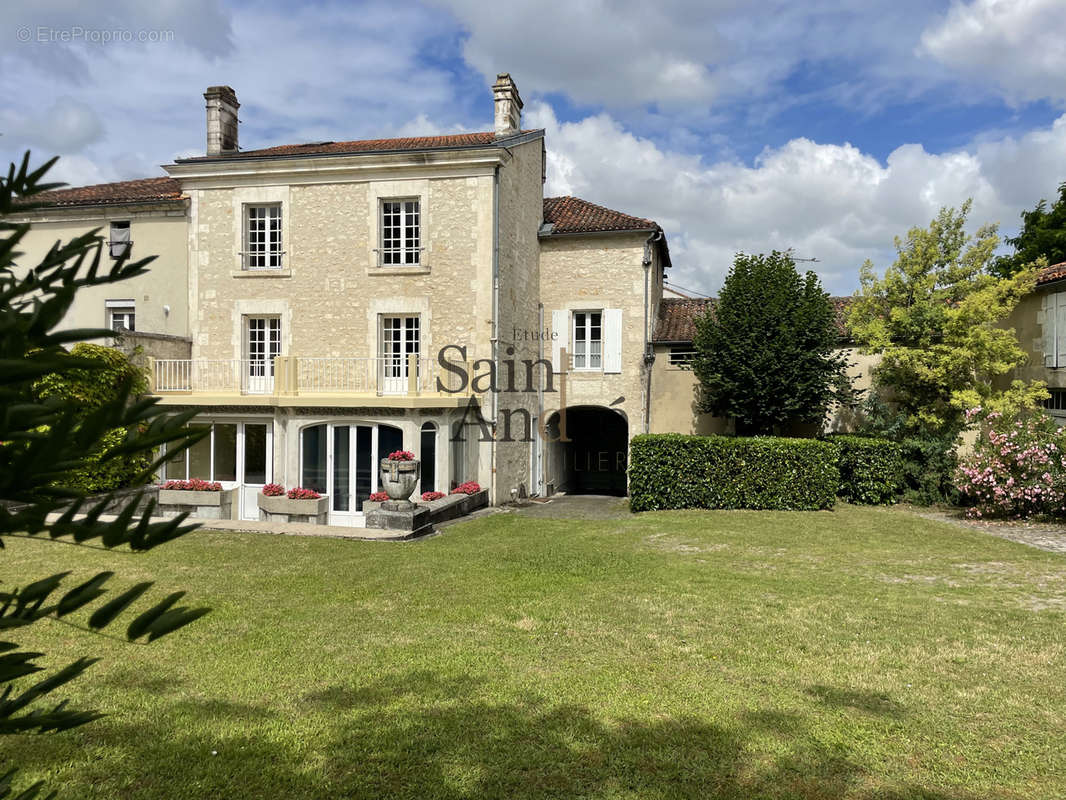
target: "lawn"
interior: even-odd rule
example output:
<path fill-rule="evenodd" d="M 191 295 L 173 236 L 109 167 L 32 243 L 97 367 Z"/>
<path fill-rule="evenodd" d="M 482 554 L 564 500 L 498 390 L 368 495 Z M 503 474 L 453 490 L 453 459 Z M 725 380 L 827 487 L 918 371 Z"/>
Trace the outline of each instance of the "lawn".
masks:
<path fill-rule="evenodd" d="M 116 569 L 123 582 L 151 578 L 215 609 L 191 628 L 150 645 L 132 645 L 49 621 L 17 636 L 59 665 L 85 653 L 104 657 L 68 694 L 110 716 L 59 736 L 5 737 L 3 754 L 23 766 L 24 778 L 46 778 L 67 797 L 126 798 L 895 798 L 1060 798 L 1066 796 L 1066 558 L 896 510 L 843 507 L 832 513 L 664 512 L 605 522 L 543 521 L 501 514 L 458 525 L 429 540 L 400 544 L 198 532 L 149 554 L 122 554 L 15 538 L 0 555 L 0 577 L 6 583 L 62 570 Z"/>

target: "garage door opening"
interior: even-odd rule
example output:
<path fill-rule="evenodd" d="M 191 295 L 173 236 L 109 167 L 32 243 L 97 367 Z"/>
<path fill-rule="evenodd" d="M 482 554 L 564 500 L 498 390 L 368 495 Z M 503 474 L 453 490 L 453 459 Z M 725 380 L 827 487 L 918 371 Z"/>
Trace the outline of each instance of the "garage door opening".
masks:
<path fill-rule="evenodd" d="M 559 442 L 562 420 L 558 411 L 549 418 L 546 428 L 548 435 L 546 450 L 547 481 L 554 485 L 554 490 L 577 494 L 597 494 L 623 496 L 627 493 L 628 423 L 621 413 L 612 409 L 598 406 L 578 406 L 565 408 L 565 431 L 569 442 Z"/>

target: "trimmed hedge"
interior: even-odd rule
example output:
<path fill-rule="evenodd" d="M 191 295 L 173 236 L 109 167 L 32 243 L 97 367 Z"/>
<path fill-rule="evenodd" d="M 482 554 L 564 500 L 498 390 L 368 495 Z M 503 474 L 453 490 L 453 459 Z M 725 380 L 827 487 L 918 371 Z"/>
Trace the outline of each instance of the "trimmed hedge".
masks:
<path fill-rule="evenodd" d="M 903 449 L 899 443 L 884 439 L 845 435 L 834 435 L 827 440 L 839 449 L 838 467 L 840 474 L 839 496 L 852 503 L 878 505 L 893 503 L 905 488 Z"/>
<path fill-rule="evenodd" d="M 838 449 L 826 441 L 765 437 L 750 438 L 672 434 L 643 434 L 633 438 L 630 448 L 629 475 L 630 508 L 634 511 L 693 508 L 720 509 L 814 510 L 832 508 L 841 481 L 837 465 Z"/>

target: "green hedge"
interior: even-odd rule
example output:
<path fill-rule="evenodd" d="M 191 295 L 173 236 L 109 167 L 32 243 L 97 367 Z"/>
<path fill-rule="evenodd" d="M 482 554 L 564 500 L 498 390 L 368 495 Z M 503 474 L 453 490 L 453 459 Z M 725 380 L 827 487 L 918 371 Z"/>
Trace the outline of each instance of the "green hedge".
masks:
<path fill-rule="evenodd" d="M 837 464 L 838 448 L 824 441 L 767 437 L 746 438 L 719 436 L 706 437 L 676 434 L 646 434 L 635 436 L 631 443 L 629 469 L 630 508 L 634 511 L 692 508 L 729 509 L 812 510 L 833 508 L 840 480 Z"/>
<path fill-rule="evenodd" d="M 899 443 L 884 439 L 845 435 L 830 436 L 829 441 L 840 450 L 838 464 L 840 475 L 839 496 L 849 502 L 863 504 L 888 504 L 895 501 L 904 488 L 904 472 L 903 449 Z"/>

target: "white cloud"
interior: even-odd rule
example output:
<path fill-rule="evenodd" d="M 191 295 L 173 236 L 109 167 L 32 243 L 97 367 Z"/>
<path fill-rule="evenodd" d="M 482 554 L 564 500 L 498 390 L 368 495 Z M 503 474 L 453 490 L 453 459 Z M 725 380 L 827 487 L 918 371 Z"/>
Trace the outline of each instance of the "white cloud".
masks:
<path fill-rule="evenodd" d="M 1062 45 L 1066 37 L 1066 11 L 1061 0 L 974 0 L 970 3 L 955 2 L 944 17 L 926 29 L 921 36 L 920 52 L 929 55 L 956 70 L 966 79 L 974 83 L 992 84 L 1010 101 L 1015 102 L 1041 99 L 1066 100 L 1066 48 Z"/>
<path fill-rule="evenodd" d="M 549 159 L 547 194 L 572 194 L 631 214 L 653 218 L 667 230 L 675 267 L 672 280 L 690 288 L 716 291 L 736 252 L 765 252 L 793 248 L 797 257 L 818 257 L 816 268 L 830 292 L 847 293 L 856 287 L 858 266 L 868 257 L 883 269 L 894 257 L 892 239 L 916 225 L 926 225 L 942 206 L 956 206 L 973 197 L 972 223 L 999 221 L 1013 228 L 1020 211 L 1053 194 L 1060 176 L 1066 175 L 1066 117 L 1023 137 L 981 142 L 966 150 L 934 155 L 915 143 L 897 147 L 884 163 L 851 145 L 821 144 L 799 137 L 776 149 L 766 149 L 751 165 L 730 161 L 706 163 L 698 157 L 662 150 L 653 142 L 635 136 L 606 114 L 560 124 L 549 105 L 539 103 L 530 108 L 529 121 L 546 128 Z"/>

